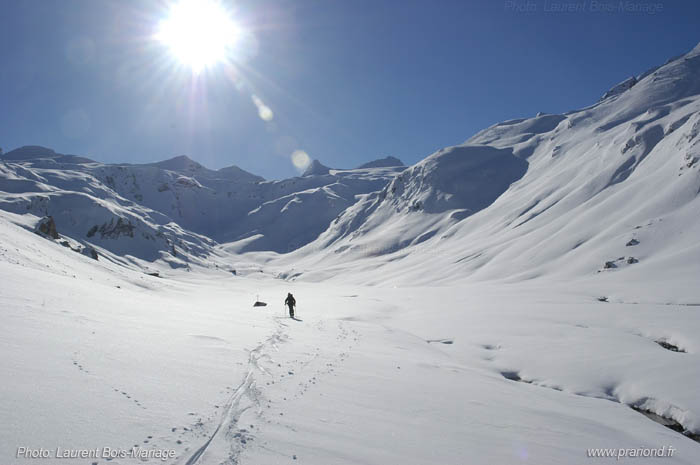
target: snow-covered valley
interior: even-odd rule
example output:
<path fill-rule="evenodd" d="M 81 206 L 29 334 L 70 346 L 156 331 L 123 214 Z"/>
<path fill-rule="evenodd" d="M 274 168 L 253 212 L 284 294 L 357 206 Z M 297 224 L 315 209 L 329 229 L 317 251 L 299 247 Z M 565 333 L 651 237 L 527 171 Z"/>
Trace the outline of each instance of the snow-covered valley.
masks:
<path fill-rule="evenodd" d="M 2 363 L 0 463 L 143 463 L 132 451 L 170 454 L 163 460 L 151 455 L 148 463 L 199 464 L 453 464 L 579 464 L 608 460 L 655 463 L 696 464 L 700 458 L 700 291 L 697 284 L 700 273 L 700 48 L 613 88 L 596 105 L 573 112 L 505 122 L 479 132 L 462 145 L 443 149 L 408 168 L 389 158 L 348 170 L 333 170 L 315 162 L 303 176 L 270 182 L 234 167 L 211 171 L 184 156 L 150 165 L 108 165 L 34 146 L 6 153 L 0 162 L 0 294 Z M 283 301 L 288 291 L 298 298 L 297 320 L 286 317 Z M 62 458 L 80 449 L 98 457 Z M 598 449 L 626 457 L 592 458 Z"/>
<path fill-rule="evenodd" d="M 696 307 L 658 303 L 605 303 L 585 286 L 573 291 L 564 285 L 491 283 L 442 287 L 395 288 L 287 282 L 272 278 L 273 269 L 237 277 L 222 271 L 166 271 L 160 279 L 43 244 L 46 240 L 2 221 L 3 333 L 2 458 L 10 463 L 107 463 L 106 459 L 15 459 L 18 447 L 71 450 L 130 451 L 135 445 L 144 450 L 175 451 L 167 463 L 551 463 L 587 463 L 588 448 L 675 448 L 673 458 L 645 459 L 652 463 L 696 463 L 700 445 L 633 410 L 634 406 L 671 418 L 693 432 L 700 426 L 697 386 L 700 319 Z M 297 295 L 299 322 L 285 317 L 282 300 L 288 290 Z M 139 463 L 139 458 L 128 456 L 108 463 Z M 669 351 L 658 342 L 671 343 L 684 352 Z M 254 308 L 251 304 L 258 298 L 269 306 Z"/>

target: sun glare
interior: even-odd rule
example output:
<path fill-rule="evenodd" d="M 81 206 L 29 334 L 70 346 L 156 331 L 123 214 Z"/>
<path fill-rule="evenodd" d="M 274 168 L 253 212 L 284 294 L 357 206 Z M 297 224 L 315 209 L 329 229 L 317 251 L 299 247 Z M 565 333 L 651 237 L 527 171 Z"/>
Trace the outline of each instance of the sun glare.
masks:
<path fill-rule="evenodd" d="M 166 18 L 160 22 L 156 38 L 167 45 L 179 62 L 190 67 L 197 74 L 207 67 L 223 61 L 236 43 L 239 33 L 238 29 L 232 18 L 230 12 L 217 0 L 181 0 L 172 6 Z"/>

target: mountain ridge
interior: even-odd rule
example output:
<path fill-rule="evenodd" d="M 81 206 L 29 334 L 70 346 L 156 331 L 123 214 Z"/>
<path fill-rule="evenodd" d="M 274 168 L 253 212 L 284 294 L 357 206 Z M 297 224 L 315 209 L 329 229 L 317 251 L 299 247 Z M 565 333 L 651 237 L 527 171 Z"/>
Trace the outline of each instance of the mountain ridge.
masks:
<path fill-rule="evenodd" d="M 267 181 L 236 166 L 212 170 L 184 155 L 153 163 L 135 164 L 108 164 L 61 154 L 45 147 L 27 146 L 7 153 L 0 160 L 0 208 L 15 213 L 30 213 L 37 217 L 52 216 L 60 232 L 79 241 L 86 247 L 97 247 L 101 254 L 128 255 L 149 261 L 162 259 L 176 267 L 188 261 L 203 263 L 202 256 L 215 253 L 215 244 L 234 242 L 227 248 L 238 251 L 261 250 L 288 252 L 315 239 L 335 216 L 357 200 L 357 195 L 380 189 L 396 173 L 390 168 L 365 169 L 360 171 L 336 170 L 320 175 Z"/>
<path fill-rule="evenodd" d="M 624 216 L 628 222 L 653 225 L 654 232 L 665 231 L 654 247 L 637 247 L 646 253 L 614 266 L 619 269 L 641 269 L 652 259 L 662 260 L 661 249 L 675 249 L 664 237 L 675 237 L 675 232 L 665 229 L 660 218 L 672 218 L 682 231 L 693 231 L 700 226 L 680 213 L 696 205 L 700 130 L 700 44 L 688 53 L 645 72 L 592 106 L 562 114 L 545 114 L 502 122 L 478 132 L 463 144 L 442 149 L 410 167 L 398 166 L 398 159 L 384 158 L 351 170 L 333 170 L 315 160 L 303 176 L 268 182 L 235 166 L 213 172 L 185 155 L 145 165 L 112 165 L 72 158 L 42 147 L 29 146 L 4 154 L 0 166 L 0 208 L 39 215 L 54 213 L 58 227 L 84 239 L 86 231 L 71 230 L 77 219 L 69 214 L 72 198 L 87 216 L 91 207 L 108 212 L 97 216 L 106 224 L 126 217 L 146 218 L 142 234 L 155 237 L 169 227 L 171 244 L 179 236 L 201 258 L 224 242 L 227 250 L 239 253 L 272 251 L 282 254 L 275 262 L 283 268 L 308 263 L 324 263 L 331 268 L 340 262 L 390 259 L 381 265 L 401 276 L 404 265 L 421 261 L 414 255 L 427 248 L 462 255 L 462 259 L 438 268 L 454 276 L 496 277 L 495 269 L 508 257 L 512 262 L 510 277 L 550 274 L 553 266 L 566 256 L 577 257 L 562 267 L 570 273 L 588 273 L 611 269 L 616 248 L 608 244 L 611 234 L 631 235 L 630 226 L 601 205 L 614 205 L 623 212 L 627 194 L 636 198 L 637 206 Z M 581 220 L 593 216 L 605 218 L 609 225 L 603 234 Z M 547 240 L 565 233 L 579 240 Z M 419 256 L 427 260 L 445 260 L 442 254 Z M 542 252 L 533 254 L 529 249 L 547 243 Z M 655 192 L 647 191 L 645 184 L 655 186 Z"/>

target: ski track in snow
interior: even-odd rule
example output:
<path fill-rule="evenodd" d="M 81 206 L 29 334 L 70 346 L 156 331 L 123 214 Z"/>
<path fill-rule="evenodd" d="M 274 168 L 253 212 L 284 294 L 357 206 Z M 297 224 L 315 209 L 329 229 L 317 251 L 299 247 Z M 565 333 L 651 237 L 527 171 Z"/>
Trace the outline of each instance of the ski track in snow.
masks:
<path fill-rule="evenodd" d="M 284 337 L 282 333 L 282 326 L 278 325 L 278 329 L 262 343 L 249 352 L 248 365 L 246 374 L 225 405 L 219 422 L 209 439 L 186 460 L 185 465 L 195 465 L 205 453 L 223 428 L 225 439 L 230 439 L 231 431 L 235 429 L 240 417 L 251 406 L 241 407 L 241 400 L 245 397 L 250 400 L 252 404 L 259 407 L 259 395 L 255 389 L 255 371 L 264 371 L 259 364 L 259 358 L 265 353 L 263 349 L 275 347 Z M 238 464 L 238 448 L 236 444 L 232 444 L 232 449 L 228 457 L 229 462 Z M 241 438 L 240 433 L 236 438 Z M 243 432 L 248 432 L 244 428 Z"/>
<path fill-rule="evenodd" d="M 310 326 L 312 335 L 317 335 L 316 339 L 304 339 L 301 346 L 295 348 L 294 353 L 304 355 L 282 363 L 275 362 L 275 354 L 284 351 L 290 339 L 290 329 L 296 325 L 287 322 L 291 319 L 272 316 L 277 328 L 272 334 L 249 352 L 246 373 L 225 404 L 215 428 L 206 441 L 183 461 L 183 465 L 195 465 L 199 463 L 224 463 L 235 465 L 240 463 L 240 456 L 248 443 L 257 439 L 250 431 L 254 426 L 254 422 L 271 422 L 274 415 L 265 412 L 273 409 L 273 402 L 265 390 L 279 384 L 285 383 L 284 395 L 280 401 L 288 402 L 303 396 L 307 391 L 319 383 L 324 376 L 333 374 L 338 364 L 348 358 L 354 346 L 360 340 L 360 334 L 356 329 L 348 330 L 345 322 L 338 320 L 331 321 L 319 320 Z M 341 349 L 331 354 L 333 347 L 328 348 L 319 343 L 319 335 L 329 337 L 332 332 L 336 341 L 341 343 Z M 251 428 L 239 427 L 241 417 L 247 412 L 252 412 L 253 418 L 246 422 Z M 274 447 L 270 444 L 260 444 L 264 448 L 273 452 Z M 280 410 L 276 416 L 284 417 L 284 411 L 275 406 L 274 410 Z"/>

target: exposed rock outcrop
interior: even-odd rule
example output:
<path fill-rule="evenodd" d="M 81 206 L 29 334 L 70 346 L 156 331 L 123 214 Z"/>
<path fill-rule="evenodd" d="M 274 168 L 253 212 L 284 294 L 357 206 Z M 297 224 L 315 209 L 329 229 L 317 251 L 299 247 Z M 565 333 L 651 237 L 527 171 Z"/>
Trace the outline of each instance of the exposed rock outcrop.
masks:
<path fill-rule="evenodd" d="M 55 222 L 52 216 L 48 216 L 41 219 L 37 224 L 35 228 L 35 232 L 47 238 L 54 239 L 59 239 L 60 235 L 58 234 Z"/>

